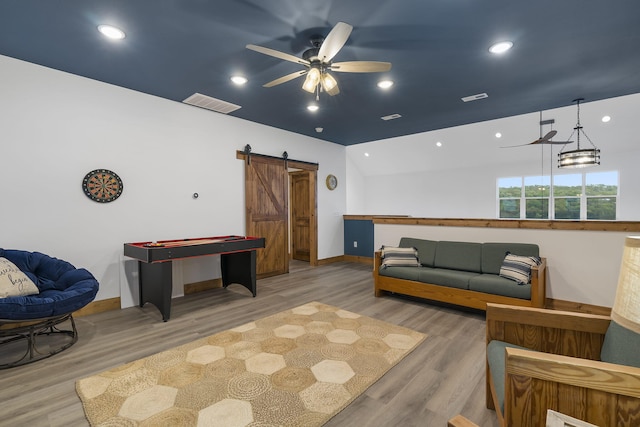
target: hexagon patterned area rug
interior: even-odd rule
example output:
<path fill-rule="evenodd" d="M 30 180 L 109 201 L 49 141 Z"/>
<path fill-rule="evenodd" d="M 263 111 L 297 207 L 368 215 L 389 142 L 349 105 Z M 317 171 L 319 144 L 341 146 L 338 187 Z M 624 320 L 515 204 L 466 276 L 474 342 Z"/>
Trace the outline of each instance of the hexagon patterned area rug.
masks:
<path fill-rule="evenodd" d="M 88 420 L 92 426 L 314 426 L 320 426 L 343 409 L 423 341 L 427 335 L 418 332 L 317 302 L 307 304 L 183 345 L 77 381 L 76 386 Z"/>

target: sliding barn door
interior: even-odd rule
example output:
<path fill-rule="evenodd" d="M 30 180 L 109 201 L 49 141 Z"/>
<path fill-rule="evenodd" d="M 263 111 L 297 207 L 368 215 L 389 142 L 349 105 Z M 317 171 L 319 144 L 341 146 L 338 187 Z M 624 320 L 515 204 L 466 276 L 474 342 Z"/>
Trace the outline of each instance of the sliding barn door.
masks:
<path fill-rule="evenodd" d="M 251 156 L 249 161 L 245 161 L 246 232 L 248 236 L 265 237 L 265 248 L 257 251 L 257 277 L 262 278 L 287 273 L 289 269 L 288 246 L 288 173 L 283 160 L 267 158 L 258 156 Z"/>

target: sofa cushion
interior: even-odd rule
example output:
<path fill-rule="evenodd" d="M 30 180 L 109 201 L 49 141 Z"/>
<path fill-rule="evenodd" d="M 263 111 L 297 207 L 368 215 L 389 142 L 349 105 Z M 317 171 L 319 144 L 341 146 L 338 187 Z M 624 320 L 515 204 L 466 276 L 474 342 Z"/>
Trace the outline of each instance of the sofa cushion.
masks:
<path fill-rule="evenodd" d="M 470 279 L 469 284 L 469 289 L 474 291 L 503 296 L 523 299 L 527 300 L 531 300 L 531 284 L 518 285 L 509 279 L 492 274 L 481 274 Z"/>
<path fill-rule="evenodd" d="M 0 298 L 38 294 L 39 290 L 33 281 L 14 264 L 4 257 L 0 257 Z"/>
<path fill-rule="evenodd" d="M 434 264 L 436 249 L 438 242 L 430 240 L 413 238 L 406 237 L 402 237 L 399 244 L 400 247 L 415 247 L 418 251 L 418 256 L 420 264 L 424 266 L 430 267 L 434 267 Z"/>
<path fill-rule="evenodd" d="M 377 272 L 381 276 L 394 277 L 398 279 L 412 280 L 416 282 L 420 280 L 420 270 L 427 267 L 394 267 L 392 268 L 382 268 Z"/>
<path fill-rule="evenodd" d="M 469 288 L 469 280 L 477 275 L 477 273 L 463 271 L 434 268 L 420 268 L 419 281 L 426 283 L 442 286 L 450 287 L 468 290 Z"/>
<path fill-rule="evenodd" d="M 539 256 L 539 248 L 537 244 L 515 243 L 484 243 L 482 246 L 482 273 L 493 274 L 498 275 L 504 259 L 507 252 L 514 254 L 526 256 Z"/>
<path fill-rule="evenodd" d="M 404 266 L 405 267 L 416 267 L 420 266 L 417 249 L 412 247 L 408 248 L 393 247 L 387 246 L 382 246 L 381 251 L 382 264 L 380 269 L 384 269 L 388 267 Z"/>
<path fill-rule="evenodd" d="M 611 321 L 607 331 L 605 337 L 601 351 L 601 361 L 629 366 L 640 367 L 640 334 L 628 329 L 614 321 Z"/>
<path fill-rule="evenodd" d="M 471 272 L 481 273 L 482 247 L 481 243 L 443 241 L 439 241 L 436 250 L 434 267 Z"/>
<path fill-rule="evenodd" d="M 505 350 L 507 347 L 514 348 L 527 349 L 523 347 L 496 340 L 492 340 L 487 347 L 486 353 L 491 375 L 498 401 L 498 405 L 502 414 L 504 414 L 505 377 L 506 367 L 506 355 Z"/>
<path fill-rule="evenodd" d="M 507 253 L 504 259 L 500 272 L 500 276 L 514 281 L 518 284 L 526 284 L 530 282 L 531 272 L 531 268 L 538 266 L 541 262 L 540 257 L 534 256 L 524 256 Z"/>

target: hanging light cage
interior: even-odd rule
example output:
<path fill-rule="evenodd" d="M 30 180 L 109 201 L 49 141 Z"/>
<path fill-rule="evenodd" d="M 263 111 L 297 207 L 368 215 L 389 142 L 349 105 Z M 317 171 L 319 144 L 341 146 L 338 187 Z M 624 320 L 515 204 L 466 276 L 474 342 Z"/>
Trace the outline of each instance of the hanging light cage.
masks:
<path fill-rule="evenodd" d="M 574 131 L 569 138 L 570 140 L 574 133 L 577 133 L 577 149 L 569 151 L 561 151 L 558 154 L 558 168 L 580 168 L 597 165 L 600 165 L 600 149 L 597 148 L 583 130 L 583 128 L 580 123 L 580 102 L 584 100 L 582 97 L 574 100 L 577 105 L 577 123 Z M 580 148 L 580 136 L 581 132 L 585 136 L 593 148 Z"/>
<path fill-rule="evenodd" d="M 600 150 L 596 148 L 592 149 L 580 149 L 558 153 L 558 168 L 581 168 L 600 164 Z"/>

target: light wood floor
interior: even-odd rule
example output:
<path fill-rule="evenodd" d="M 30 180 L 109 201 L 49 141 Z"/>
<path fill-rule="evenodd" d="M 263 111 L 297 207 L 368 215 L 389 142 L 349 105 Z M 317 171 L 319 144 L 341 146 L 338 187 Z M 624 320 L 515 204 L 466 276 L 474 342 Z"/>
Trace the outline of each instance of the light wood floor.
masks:
<path fill-rule="evenodd" d="M 362 264 L 340 263 L 313 268 L 303 263 L 293 262 L 289 274 L 258 281 L 258 295 L 253 299 L 247 290 L 238 285 L 206 291 L 173 300 L 171 320 L 162 323 L 159 311 L 151 304 L 76 318 L 80 340 L 71 348 L 57 355 L 30 365 L 0 371 L 0 426 L 88 426 L 80 401 L 75 392 L 76 380 L 130 361 L 269 315 L 312 301 L 317 301 L 427 333 L 428 337 L 421 345 L 343 411 L 328 422 L 326 426 L 446 426 L 446 420 L 460 413 L 482 426 L 491 427 L 498 425 L 494 412 L 485 408 L 485 329 L 484 314 L 439 306 L 392 296 L 374 298 L 371 267 Z"/>

